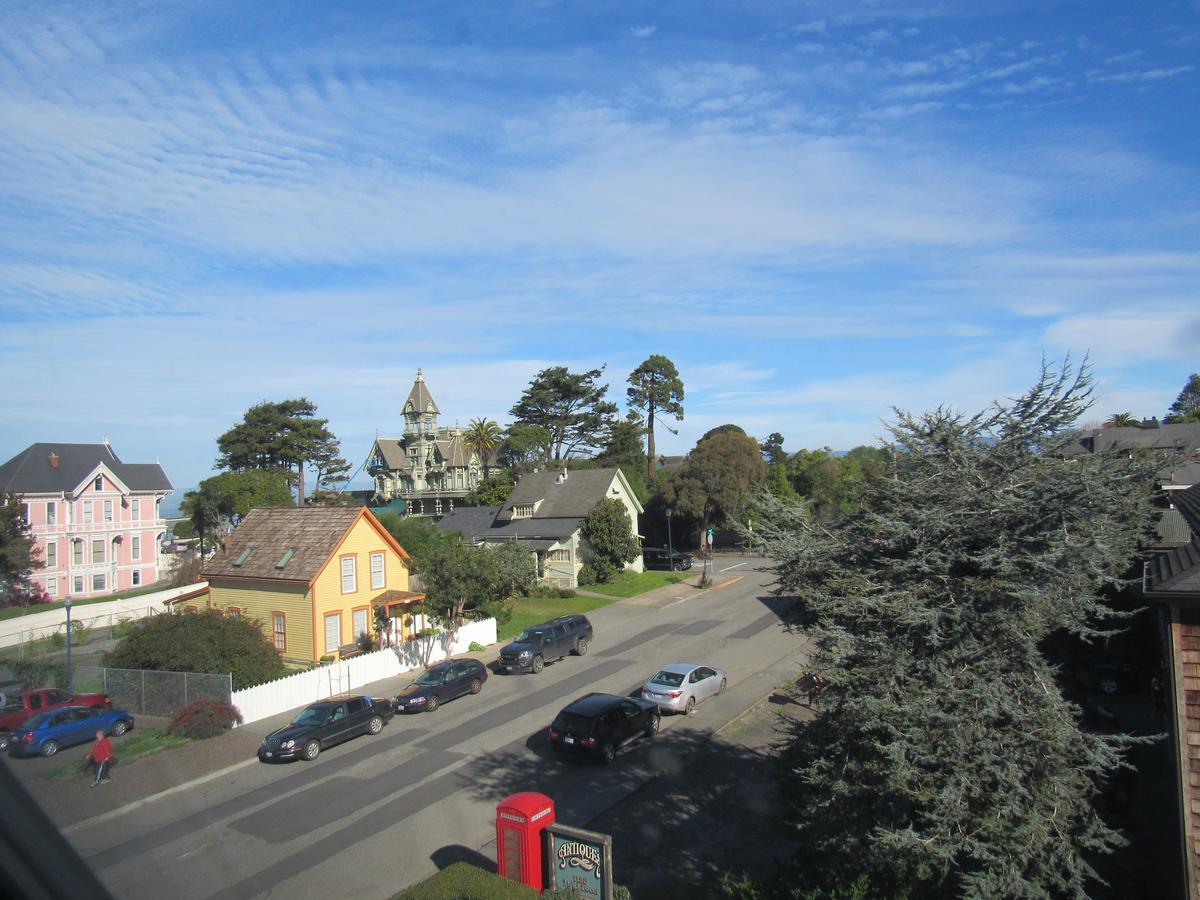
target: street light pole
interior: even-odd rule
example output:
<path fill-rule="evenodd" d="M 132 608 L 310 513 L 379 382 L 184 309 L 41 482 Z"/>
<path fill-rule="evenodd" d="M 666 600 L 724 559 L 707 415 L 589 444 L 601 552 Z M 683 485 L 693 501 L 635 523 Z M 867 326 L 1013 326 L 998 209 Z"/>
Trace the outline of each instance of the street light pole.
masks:
<path fill-rule="evenodd" d="M 66 616 L 66 665 L 67 691 L 73 693 L 72 641 L 72 623 L 71 619 L 72 601 L 70 596 L 68 595 L 65 602 Z"/>
<path fill-rule="evenodd" d="M 673 545 L 671 531 L 671 519 L 674 511 L 669 507 L 665 509 L 665 514 L 667 519 L 668 531 L 668 552 L 669 565 L 673 567 Z"/>

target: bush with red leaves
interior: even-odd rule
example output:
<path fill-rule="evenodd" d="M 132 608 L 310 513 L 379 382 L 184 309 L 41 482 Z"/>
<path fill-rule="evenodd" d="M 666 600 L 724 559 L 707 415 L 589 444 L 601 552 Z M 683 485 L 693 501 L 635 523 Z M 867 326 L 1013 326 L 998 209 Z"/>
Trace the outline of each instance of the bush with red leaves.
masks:
<path fill-rule="evenodd" d="M 168 734 L 177 735 L 193 739 L 204 739 L 219 735 L 229 730 L 236 724 L 241 724 L 244 718 L 237 708 L 227 703 L 211 699 L 199 699 L 178 712 L 169 725 L 167 730 Z"/>

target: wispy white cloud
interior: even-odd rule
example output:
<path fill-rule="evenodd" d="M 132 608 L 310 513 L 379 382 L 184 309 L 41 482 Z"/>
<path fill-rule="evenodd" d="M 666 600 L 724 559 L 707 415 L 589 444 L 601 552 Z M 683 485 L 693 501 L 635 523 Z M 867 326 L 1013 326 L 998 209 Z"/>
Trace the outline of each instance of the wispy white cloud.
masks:
<path fill-rule="evenodd" d="M 644 39 L 653 35 L 658 28 L 654 25 L 646 25 L 644 26 L 635 26 L 630 29 L 631 36 L 636 39 Z"/>

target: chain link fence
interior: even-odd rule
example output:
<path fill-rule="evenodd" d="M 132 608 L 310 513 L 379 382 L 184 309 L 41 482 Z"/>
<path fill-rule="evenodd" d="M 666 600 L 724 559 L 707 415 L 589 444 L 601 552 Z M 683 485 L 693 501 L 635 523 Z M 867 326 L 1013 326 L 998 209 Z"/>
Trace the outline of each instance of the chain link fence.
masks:
<path fill-rule="evenodd" d="M 123 709 L 135 714 L 170 717 L 194 701 L 204 698 L 230 703 L 232 694 L 232 678 L 230 674 L 221 674 L 125 669 L 80 665 L 74 667 L 74 689 L 78 692 L 100 692 L 110 695 L 115 709 Z"/>

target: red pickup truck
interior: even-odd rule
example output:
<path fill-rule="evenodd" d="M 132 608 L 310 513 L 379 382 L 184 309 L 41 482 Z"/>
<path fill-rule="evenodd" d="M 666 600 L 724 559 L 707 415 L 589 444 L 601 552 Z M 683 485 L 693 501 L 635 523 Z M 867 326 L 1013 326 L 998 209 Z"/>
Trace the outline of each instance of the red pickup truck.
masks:
<path fill-rule="evenodd" d="M 17 728 L 34 715 L 53 709 L 68 706 L 81 706 L 108 709 L 112 708 L 111 699 L 105 694 L 74 694 L 58 689 L 36 689 L 17 692 L 5 692 L 3 705 L 0 705 L 0 750 L 6 750 L 8 731 Z"/>

